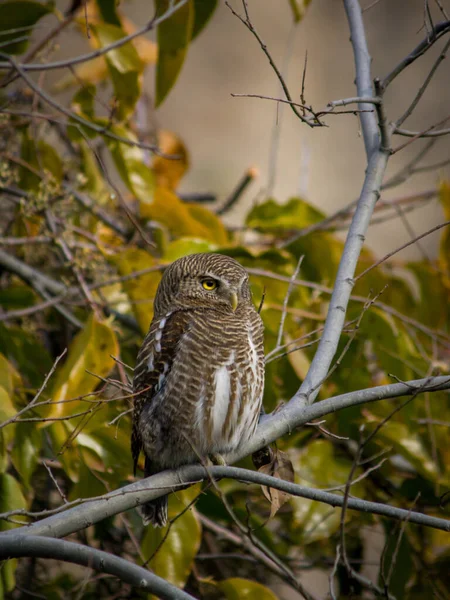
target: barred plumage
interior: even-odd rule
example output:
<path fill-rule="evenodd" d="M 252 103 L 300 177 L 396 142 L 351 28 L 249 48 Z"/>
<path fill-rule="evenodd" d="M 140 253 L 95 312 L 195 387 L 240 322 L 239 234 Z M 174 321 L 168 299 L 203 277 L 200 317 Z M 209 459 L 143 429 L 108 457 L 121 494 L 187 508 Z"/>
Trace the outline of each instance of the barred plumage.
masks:
<path fill-rule="evenodd" d="M 135 469 L 141 449 L 145 455 L 145 475 L 191 463 L 215 454 L 226 454 L 248 440 L 254 434 L 261 408 L 264 377 L 263 324 L 252 303 L 247 274 L 244 268 L 232 258 L 217 254 L 196 254 L 181 258 L 167 268 L 158 288 L 154 304 L 154 316 L 148 333 L 138 354 L 133 383 L 135 395 L 133 416 L 132 451 Z M 144 522 L 160 526 L 167 522 L 167 496 L 148 503 L 142 507 Z"/>

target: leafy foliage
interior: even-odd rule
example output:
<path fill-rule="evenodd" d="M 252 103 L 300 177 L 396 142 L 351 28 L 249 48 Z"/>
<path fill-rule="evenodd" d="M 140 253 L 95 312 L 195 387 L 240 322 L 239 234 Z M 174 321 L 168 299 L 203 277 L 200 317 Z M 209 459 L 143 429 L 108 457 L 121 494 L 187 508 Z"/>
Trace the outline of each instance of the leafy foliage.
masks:
<path fill-rule="evenodd" d="M 327 311 L 332 286 L 342 252 L 343 241 L 314 203 L 295 197 L 283 204 L 268 198 L 248 212 L 243 232 L 229 229 L 213 206 L 185 202 L 179 192 L 180 181 L 189 167 L 188 151 L 175 133 L 162 129 L 147 136 L 136 119 L 136 107 L 143 101 L 142 79 L 151 68 L 156 77 L 156 107 L 172 92 L 191 42 L 212 17 L 217 1 L 190 0 L 157 27 L 158 55 L 154 43 L 139 37 L 78 66 L 55 90 L 72 87 L 71 115 L 63 127 L 57 119 L 36 123 L 29 115 L 34 101 L 21 82 L 14 92 L 20 114 L 2 115 L 0 180 L 4 239 L 23 238 L 4 251 L 32 269 L 31 276 L 4 263 L 0 281 L 0 421 L 0 453 L 0 512 L 52 510 L 65 502 L 100 495 L 131 480 L 129 371 L 152 316 L 153 299 L 164 267 L 176 258 L 193 252 L 218 251 L 234 257 L 249 269 L 256 305 L 264 295 L 261 314 L 265 324 L 267 359 L 265 405 L 267 412 L 289 400 L 298 388 L 313 357 Z M 275 599 L 272 575 L 249 554 L 247 539 L 254 538 L 271 553 L 294 565 L 301 561 L 330 572 L 340 532 L 341 510 L 316 502 L 267 492 L 271 506 L 258 488 L 222 480 L 215 491 L 192 488 L 171 495 L 169 528 L 144 531 L 136 512 L 115 517 L 86 531 L 89 543 L 144 564 L 169 581 L 202 597 Z M 448 438 L 450 406 L 446 392 L 414 397 L 401 411 L 391 414 L 397 403 L 383 402 L 337 411 L 323 425 L 313 424 L 279 442 L 279 457 L 289 454 L 299 483 L 314 487 L 343 489 L 349 477 L 361 426 L 378 433 L 363 450 L 370 467 L 356 471 L 351 494 L 407 508 L 417 503 L 432 514 L 449 516 L 448 502 L 439 501 L 450 485 Z M 356 283 L 335 367 L 320 391 L 323 398 L 396 380 L 405 380 L 448 372 L 450 340 L 449 321 L 450 229 L 442 229 L 439 257 L 433 262 L 386 262 L 362 275 Z M 395 558 L 399 567 L 391 578 L 392 591 L 399 598 L 431 597 L 434 589 L 445 592 L 443 574 L 450 571 L 448 544 L 434 530 L 423 537 L 417 528 L 406 526 L 400 539 L 383 520 L 370 515 L 347 513 L 345 523 L 349 552 L 365 560 L 369 548 L 362 532 L 382 525 L 386 532 L 385 566 Z M 0 5 L 2 53 L 25 53 L 31 26 L 53 9 L 46 4 L 13 0 Z M 110 1 L 88 2 L 91 50 L 116 43 L 136 29 Z M 35 575 L 37 592 L 58 598 L 81 581 L 76 572 L 53 569 Z M 129 590 L 125 584 L 92 578 L 84 581 L 84 597 L 123 597 Z M 15 580 L 22 582 L 25 570 L 9 560 L 0 571 L 0 597 L 14 596 Z M 450 182 L 442 181 L 439 190 L 445 219 L 450 219 Z M 225 531 L 232 531 L 236 518 L 243 524 L 227 539 L 207 528 L 210 519 Z M 4 515 L 0 529 L 9 529 L 33 517 Z M 267 470 L 288 479 L 290 468 L 283 460 Z M 377 262 L 367 248 L 362 255 L 359 274 Z M 47 386 L 40 388 L 55 359 L 68 349 Z M 290 1 L 295 20 L 300 19 L 308 2 Z M 164 14 L 170 3 L 156 1 L 157 17 Z M 292 290 L 290 284 L 300 257 L 304 258 Z M 14 41 L 17 29 L 26 28 L 26 40 Z M 150 158 L 148 147 L 157 142 L 159 151 Z M 85 16 L 77 15 L 77 27 L 85 28 Z M 250 562 L 235 556 L 238 545 Z M 107 102 L 98 103 L 99 83 Z M 347 575 L 337 572 L 344 590 Z M 225 497 L 234 514 L 223 506 Z"/>

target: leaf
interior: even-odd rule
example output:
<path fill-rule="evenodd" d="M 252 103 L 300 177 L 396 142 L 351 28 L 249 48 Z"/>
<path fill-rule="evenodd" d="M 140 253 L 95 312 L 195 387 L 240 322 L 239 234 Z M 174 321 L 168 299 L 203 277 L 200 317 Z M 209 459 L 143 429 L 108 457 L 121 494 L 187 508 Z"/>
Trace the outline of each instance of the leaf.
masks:
<path fill-rule="evenodd" d="M 6 471 L 8 464 L 8 446 L 13 438 L 14 434 L 14 425 L 8 425 L 0 429 L 0 473 L 4 473 Z M 0 424 L 6 421 L 10 418 L 14 416 L 17 412 L 7 391 L 4 387 L 0 387 Z"/>
<path fill-rule="evenodd" d="M 140 207 L 141 217 L 157 221 L 166 227 L 174 237 L 185 237 L 189 236 L 209 240 L 218 244 L 224 244 L 228 237 L 225 229 L 219 218 L 210 211 L 199 205 L 183 203 L 173 192 L 165 188 L 157 187 L 155 191 L 154 199 L 152 203 L 141 203 Z"/>
<path fill-rule="evenodd" d="M 26 509 L 27 505 L 21 489 L 16 479 L 6 473 L 0 473 L 0 513 L 7 512 L 18 509 Z M 0 572 L 0 594 L 2 590 L 9 592 L 13 590 L 15 586 L 15 571 L 17 567 L 17 560 L 13 559 L 3 563 Z M 17 524 L 0 519 L 0 532 L 12 529 L 19 526 Z"/>
<path fill-rule="evenodd" d="M 227 600 L 278 600 L 278 597 L 268 588 L 254 581 L 242 578 L 228 578 L 218 583 L 217 586 L 224 594 Z"/>
<path fill-rule="evenodd" d="M 311 1 L 312 0 L 288 0 L 293 14 L 294 22 L 297 23 L 304 17 L 307 8 Z"/>
<path fill-rule="evenodd" d="M 259 467 L 258 471 L 285 481 L 294 482 L 294 468 L 288 454 L 276 448 L 273 452 L 270 462 Z M 272 488 L 262 486 L 262 490 L 264 495 L 271 504 L 270 518 L 273 518 L 278 511 L 291 497 L 288 493 Z"/>
<path fill-rule="evenodd" d="M 228 234 L 221 220 L 211 211 L 202 205 L 193 203 L 189 203 L 188 208 L 189 214 L 208 232 L 202 236 L 221 246 L 227 244 L 228 240 Z"/>
<path fill-rule="evenodd" d="M 173 86 L 179 74 L 187 53 L 188 47 L 191 40 L 194 22 L 194 7 L 193 0 L 190 0 L 170 16 L 158 25 L 157 35 L 158 49 L 158 56 L 156 72 L 156 90 L 155 107 L 159 107 L 168 94 Z M 165 13 L 169 6 L 169 0 L 157 0 L 157 15 L 160 16 Z"/>
<path fill-rule="evenodd" d="M 16 426 L 14 441 L 11 457 L 12 462 L 16 471 L 20 474 L 21 480 L 26 488 L 29 489 L 31 477 L 38 463 L 39 455 L 42 445 L 42 435 L 37 429 L 35 423 L 21 423 Z"/>
<path fill-rule="evenodd" d="M 6 357 L 20 368 L 22 377 L 27 380 L 32 386 L 38 388 L 41 384 L 43 379 L 50 369 L 52 365 L 52 361 L 46 349 L 34 335 L 25 331 L 23 327 L 6 326 L 0 323 L 0 352 L 4 353 Z M 19 374 L 15 373 L 16 381 L 20 380 Z"/>
<path fill-rule="evenodd" d="M 54 148 L 42 140 L 36 142 L 30 135 L 29 128 L 25 128 L 23 132 L 21 148 L 21 157 L 31 168 L 24 166 L 19 166 L 20 185 L 26 189 L 37 190 L 42 179 L 46 172 L 50 173 L 58 183 L 62 181 L 64 169 L 59 154 Z"/>
<path fill-rule="evenodd" d="M 52 418 L 64 416 L 78 412 L 80 407 L 86 408 L 85 404 L 79 401 L 65 403 L 61 401 L 89 394 L 98 386 L 99 380 L 95 375 L 105 378 L 116 364 L 111 356 L 117 356 L 119 349 L 115 333 L 110 322 L 97 320 L 94 314 L 91 314 L 82 331 L 76 335 L 70 346 L 67 358 L 63 366 L 58 369 L 55 382 L 52 389 L 51 397 L 54 403 L 46 416 Z"/>
<path fill-rule="evenodd" d="M 434 481 L 438 478 L 438 467 L 429 454 L 425 444 L 417 432 L 411 431 L 407 425 L 396 421 L 391 420 L 384 424 L 377 435 L 379 439 L 384 441 L 384 446 L 392 446 L 395 452 L 397 452 L 413 465 L 421 475 Z"/>
<path fill-rule="evenodd" d="M 287 203 L 282 205 L 271 199 L 258 205 L 254 206 L 247 216 L 246 223 L 249 227 L 263 231 L 284 232 L 287 230 L 300 229 L 321 221 L 326 216 L 320 211 L 300 198 L 291 198 Z"/>
<path fill-rule="evenodd" d="M 0 513 L 7 512 L 11 510 L 21 509 L 25 509 L 27 505 L 20 486 L 16 479 L 9 474 L 3 472 L 0 476 Z M 12 529 L 18 526 L 17 524 L 2 520 L 0 520 L 0 531 L 4 531 Z"/>
<path fill-rule="evenodd" d="M 157 269 L 157 264 L 153 258 L 144 250 L 136 248 L 130 248 L 111 258 L 111 261 L 115 263 L 119 272 L 122 276 L 126 275 L 149 268 L 155 268 L 155 271 L 137 278 L 127 280 L 123 283 L 123 287 L 131 302 L 133 311 L 143 333 L 147 333 L 153 314 L 153 302 L 158 285 L 161 279 L 161 271 Z"/>
<path fill-rule="evenodd" d="M 133 113 L 137 101 L 141 95 L 140 74 L 144 67 L 135 48 L 131 42 L 129 42 L 117 48 L 113 49 L 108 52 L 105 57 L 109 70 L 114 89 L 116 104 L 114 107 L 114 112 L 120 120 L 124 120 Z M 100 47 L 105 47 L 123 38 L 126 34 L 121 28 L 114 25 L 104 23 L 95 25 L 92 28 L 99 42 Z"/>
<path fill-rule="evenodd" d="M 111 2 L 111 0 L 96 0 L 96 3 L 102 18 L 105 22 L 110 24 L 115 25 L 120 27 L 120 19 L 116 7 L 118 3 L 116 2 Z"/>
<path fill-rule="evenodd" d="M 99 83 L 107 78 L 109 72 L 107 63 L 103 55 L 94 59 L 80 64 L 74 67 L 74 73 L 63 77 L 53 87 L 54 90 L 59 92 L 75 85 L 79 85 L 80 81 L 90 84 L 95 84 Z M 157 47 L 155 43 L 142 36 L 133 39 L 131 43 L 136 50 L 142 65 L 155 64 L 157 59 Z M 111 22 L 111 24 L 121 25 L 122 30 L 128 35 L 136 31 L 136 27 L 134 23 L 125 17 L 121 15 L 119 24 Z M 92 48 L 98 48 L 98 42 L 95 36 L 91 36 L 89 41 Z M 83 14 L 81 25 L 84 37 L 86 37 L 85 30 L 86 19 Z M 87 15 L 90 23 L 100 22 L 98 17 Z M 113 3 L 109 0 L 105 0 L 105 5 L 113 6 Z M 90 2 L 87 6 L 91 6 Z"/>
<path fill-rule="evenodd" d="M 146 560 L 156 552 L 149 564 L 154 573 L 178 587 L 183 588 L 191 572 L 195 557 L 199 549 L 201 540 L 201 525 L 193 509 L 190 508 L 170 525 L 159 529 L 148 527 L 144 536 L 141 547 L 142 553 Z M 198 485 L 192 488 L 173 494 L 169 497 L 169 519 L 174 519 L 191 501 L 199 492 Z"/>
<path fill-rule="evenodd" d="M 364 336 L 372 342 L 373 348 L 372 354 L 376 362 L 386 375 L 392 374 L 404 381 L 412 379 L 417 375 L 417 371 L 411 367 L 416 366 L 419 371 L 426 371 L 427 365 L 424 360 L 415 349 L 413 343 L 401 324 L 396 322 L 392 316 L 375 307 L 371 308 L 364 316 L 359 327 L 359 335 Z M 361 309 L 352 308 L 349 312 L 349 318 L 354 317 Z"/>
<path fill-rule="evenodd" d="M 443 279 L 447 287 L 450 288 L 450 227 L 446 226 L 441 235 L 439 250 L 439 261 L 443 275 Z M 450 221 L 450 181 L 443 181 L 440 186 L 439 197 L 443 208 L 445 219 Z"/>
<path fill-rule="evenodd" d="M 164 253 L 164 259 L 169 263 L 189 254 L 200 253 L 213 252 L 217 249 L 216 245 L 205 240 L 186 238 L 179 238 L 172 241 L 166 246 Z"/>
<path fill-rule="evenodd" d="M 158 146 L 162 153 L 180 157 L 176 159 L 168 159 L 158 155 L 154 157 L 152 166 L 157 186 L 165 187 L 172 190 L 175 190 L 179 182 L 189 166 L 189 159 L 187 150 L 184 144 L 176 135 L 169 131 L 165 130 L 159 130 L 157 138 Z"/>
<path fill-rule="evenodd" d="M 412 549 L 408 539 L 407 528 L 402 535 L 400 522 L 395 525 L 390 521 L 382 520 L 386 541 L 386 547 L 383 552 L 383 557 L 379 577 L 379 585 L 383 588 L 387 577 L 391 573 L 388 589 L 390 594 L 398 598 L 405 598 L 406 586 L 410 587 L 409 583 L 415 576 L 414 562 L 412 558 Z M 396 562 L 392 565 L 394 558 Z"/>
<path fill-rule="evenodd" d="M 84 139 L 79 139 L 79 148 L 81 156 L 80 167 L 82 172 L 79 175 L 78 179 L 80 183 L 79 189 L 88 192 L 91 199 L 97 200 L 99 204 L 104 205 L 111 201 L 111 194 L 106 184 L 97 162 L 96 158 L 92 150 Z M 98 220 L 97 225 L 98 230 L 102 225 Z"/>
<path fill-rule="evenodd" d="M 8 395 L 12 397 L 14 393 L 15 388 L 21 383 L 21 379 L 19 374 L 13 366 L 1 352 L 0 354 L 0 387 L 4 388 Z"/>
<path fill-rule="evenodd" d="M 345 485 L 351 469 L 351 461 L 335 456 L 332 443 L 324 440 L 316 440 L 295 454 L 295 450 L 291 448 L 289 453 L 294 461 L 297 483 L 311 487 L 326 488 Z M 322 503 L 292 496 L 291 503 L 294 508 L 294 524 L 301 534 L 302 543 L 306 545 L 319 540 L 326 540 L 340 528 L 341 509 L 331 507 Z M 351 486 L 351 494 L 360 497 L 364 497 L 362 485 L 358 483 Z M 358 469 L 353 477 L 355 478 L 361 473 Z M 352 519 L 351 515 L 347 512 L 346 519 Z"/>
<path fill-rule="evenodd" d="M 196 38 L 206 25 L 208 23 L 217 7 L 218 3 L 218 0 L 194 0 L 194 20 L 192 32 L 192 40 Z"/>
<path fill-rule="evenodd" d="M 45 4 L 28 0 L 11 0 L 0 3 L 0 40 L 2 44 L 11 39 L 11 44 L 2 45 L 1 50 L 3 53 L 16 55 L 24 53 L 27 49 L 33 26 L 44 16 L 54 11 L 53 3 L 49 2 Z M 24 36 L 28 39 L 15 42 L 13 40 Z"/>
<path fill-rule="evenodd" d="M 422 322 L 434 328 L 439 329 L 443 328 L 449 319 L 448 308 L 449 304 L 448 299 L 448 292 L 445 287 L 445 271 L 441 274 L 435 267 L 435 265 L 423 262 L 415 262 L 406 264 L 408 270 L 414 274 L 419 293 L 419 297 L 415 307 L 414 316 Z M 411 316 L 409 311 L 407 316 Z M 433 293 L 429 292 L 433 289 Z"/>
<path fill-rule="evenodd" d="M 150 168 L 146 166 L 143 150 L 136 146 L 130 146 L 107 137 L 106 141 L 120 176 L 128 188 L 141 203 L 151 204 L 153 201 L 155 183 L 153 174 Z M 129 130 L 122 126 L 118 125 L 111 128 L 111 132 L 117 135 L 137 143 L 138 141 L 135 135 Z"/>

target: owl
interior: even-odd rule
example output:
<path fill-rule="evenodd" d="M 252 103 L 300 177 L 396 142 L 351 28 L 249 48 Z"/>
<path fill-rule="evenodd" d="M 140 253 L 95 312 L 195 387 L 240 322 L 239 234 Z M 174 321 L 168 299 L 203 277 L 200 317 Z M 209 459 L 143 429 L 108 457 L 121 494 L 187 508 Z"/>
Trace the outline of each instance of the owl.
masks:
<path fill-rule="evenodd" d="M 145 476 L 228 453 L 246 443 L 255 431 L 261 411 L 264 379 L 263 323 L 253 304 L 246 271 L 237 261 L 224 255 L 209 253 L 187 255 L 175 261 L 165 270 L 154 299 L 154 316 L 143 344 L 138 353 L 133 382 L 134 399 L 131 446 L 135 472 L 141 449 L 145 456 Z M 144 523 L 163 527 L 167 522 L 167 509 L 168 499 L 167 495 L 146 503 L 141 508 Z"/>

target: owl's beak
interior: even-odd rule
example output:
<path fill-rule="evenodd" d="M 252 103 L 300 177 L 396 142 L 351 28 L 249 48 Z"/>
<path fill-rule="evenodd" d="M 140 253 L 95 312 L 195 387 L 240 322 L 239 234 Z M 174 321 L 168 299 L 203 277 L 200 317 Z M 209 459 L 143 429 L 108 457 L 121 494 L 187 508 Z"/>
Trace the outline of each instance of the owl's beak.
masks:
<path fill-rule="evenodd" d="M 232 292 L 230 295 L 230 302 L 233 312 L 237 310 L 236 309 L 238 305 L 238 296 L 236 292 Z"/>

